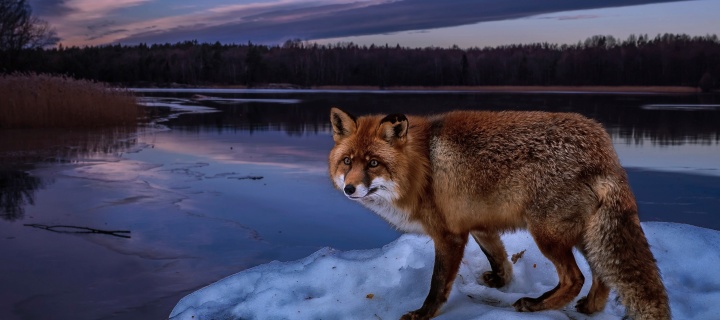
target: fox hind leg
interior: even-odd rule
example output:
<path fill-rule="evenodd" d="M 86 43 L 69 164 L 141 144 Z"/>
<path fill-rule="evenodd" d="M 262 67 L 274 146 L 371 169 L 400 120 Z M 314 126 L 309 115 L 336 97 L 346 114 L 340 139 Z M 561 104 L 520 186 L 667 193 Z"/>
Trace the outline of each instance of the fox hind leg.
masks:
<path fill-rule="evenodd" d="M 540 250 L 555 266 L 558 274 L 559 282 L 556 287 L 537 298 L 531 298 L 527 297 L 519 299 L 513 305 L 517 311 L 526 312 L 539 311 L 549 309 L 558 309 L 565 306 L 577 296 L 582 288 L 584 281 L 584 277 L 577 265 L 572 250 L 573 245 L 565 245 L 560 241 L 552 241 L 548 239 L 543 239 L 541 235 L 533 234 Z"/>
<path fill-rule="evenodd" d="M 591 271 L 593 276 L 591 288 L 587 295 L 579 300 L 576 305 L 576 310 L 581 313 L 590 314 L 600 311 L 604 309 L 609 295 L 610 289 L 599 276 L 595 268 L 589 260 L 589 261 Z M 581 247 L 578 249 L 587 257 L 585 250 Z"/>
<path fill-rule="evenodd" d="M 482 276 L 482 280 L 488 287 L 497 288 L 502 287 L 510 281 L 512 276 L 512 265 L 509 261 L 507 255 L 506 250 L 502 242 L 498 233 L 492 233 L 486 232 L 474 231 L 470 233 L 486 256 L 491 266 L 491 271 L 484 272 Z"/>
<path fill-rule="evenodd" d="M 590 314 L 600 311 L 604 309 L 609 295 L 610 290 L 608 286 L 600 279 L 594 276 L 591 288 L 587 296 L 584 297 L 579 300 L 576 305 L 576 310 L 581 313 Z"/>

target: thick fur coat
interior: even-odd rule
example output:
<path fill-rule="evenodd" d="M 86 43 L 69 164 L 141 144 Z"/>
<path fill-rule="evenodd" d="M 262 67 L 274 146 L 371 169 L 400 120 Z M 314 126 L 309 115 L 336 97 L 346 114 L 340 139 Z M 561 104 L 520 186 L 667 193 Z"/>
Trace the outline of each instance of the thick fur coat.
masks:
<path fill-rule="evenodd" d="M 568 113 L 456 111 L 429 117 L 417 117 L 398 114 L 355 117 L 334 107 L 331 111 L 334 145 L 329 156 L 329 172 L 334 185 L 349 198 L 368 207 L 401 231 L 427 234 L 434 240 L 435 261 L 430 291 L 422 307 L 405 315 L 402 319 L 427 319 L 436 315 L 447 298 L 460 264 L 466 243 L 470 236 L 478 243 L 490 262 L 491 270 L 484 273 L 481 280 L 490 287 L 502 287 L 512 279 L 512 268 L 500 238 L 502 232 L 523 228 L 529 230 L 541 251 L 556 267 L 560 281 L 555 288 L 537 298 L 525 297 L 515 302 L 514 307 L 521 312 L 563 308 L 580 293 L 584 280 L 571 251 L 575 247 L 587 258 L 593 274 L 590 292 L 576 304 L 577 310 L 588 314 L 603 310 L 611 287 L 616 289 L 631 319 L 670 319 L 670 313 L 667 296 L 656 264 L 639 222 L 636 202 L 608 135 L 600 124 L 581 115 Z"/>

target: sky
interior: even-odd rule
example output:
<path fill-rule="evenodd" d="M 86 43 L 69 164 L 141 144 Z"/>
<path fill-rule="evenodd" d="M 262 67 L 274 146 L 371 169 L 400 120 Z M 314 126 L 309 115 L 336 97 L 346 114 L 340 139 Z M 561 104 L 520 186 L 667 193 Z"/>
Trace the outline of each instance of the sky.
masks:
<path fill-rule="evenodd" d="M 664 33 L 688 34 L 694 36 L 720 33 L 720 20 L 715 13 L 720 12 L 720 0 L 662 1 L 650 0 L 443 0 L 206 0 L 201 2 L 185 0 L 29 0 L 34 14 L 50 23 L 56 30 L 64 46 L 153 43 L 173 43 L 190 40 L 202 42 L 280 44 L 291 39 L 323 43 L 351 42 L 362 45 L 377 44 L 400 45 L 406 47 L 449 47 L 455 45 L 465 48 L 541 42 L 574 44 L 594 35 L 611 35 L 623 40 L 630 34 L 646 34 L 652 37 Z"/>

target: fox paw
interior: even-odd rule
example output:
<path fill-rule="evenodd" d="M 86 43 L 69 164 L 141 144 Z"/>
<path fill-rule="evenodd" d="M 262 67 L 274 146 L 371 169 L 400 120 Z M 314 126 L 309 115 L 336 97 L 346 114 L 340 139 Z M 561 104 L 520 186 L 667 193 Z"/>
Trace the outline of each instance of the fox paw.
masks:
<path fill-rule="evenodd" d="M 534 298 L 525 297 L 516 301 L 512 306 L 519 312 L 531 312 L 543 310 L 545 309 L 542 306 L 542 301 L 538 299 Z"/>
<path fill-rule="evenodd" d="M 587 296 L 578 300 L 576 304 L 576 310 L 581 313 L 587 314 L 591 314 L 600 311 L 604 308 L 604 304 L 600 306 L 595 303 L 591 303 L 590 298 L 589 300 Z"/>
<path fill-rule="evenodd" d="M 416 310 L 417 311 L 410 312 L 404 315 L 399 319 L 401 320 L 426 320 L 432 318 L 428 315 L 425 315 L 421 314 Z"/>
<path fill-rule="evenodd" d="M 496 273 L 492 271 L 488 271 L 483 273 L 482 278 L 483 281 L 488 287 L 493 288 L 498 288 L 502 287 L 506 284 L 504 278 L 500 276 Z"/>

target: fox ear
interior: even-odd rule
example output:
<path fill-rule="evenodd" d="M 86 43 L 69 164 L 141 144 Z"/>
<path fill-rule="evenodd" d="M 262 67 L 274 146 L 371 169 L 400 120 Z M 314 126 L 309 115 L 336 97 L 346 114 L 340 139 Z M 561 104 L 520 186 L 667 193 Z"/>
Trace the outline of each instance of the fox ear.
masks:
<path fill-rule="evenodd" d="M 332 126 L 333 132 L 333 138 L 336 143 L 354 133 L 357 127 L 356 119 L 354 116 L 347 113 L 337 108 L 332 108 L 330 114 L 330 118 Z"/>
<path fill-rule="evenodd" d="M 402 114 L 392 114 L 383 118 L 380 122 L 379 129 L 379 133 L 382 139 L 393 145 L 404 140 L 407 135 L 409 124 L 408 120 L 406 116 Z"/>

